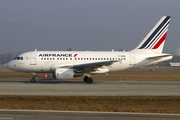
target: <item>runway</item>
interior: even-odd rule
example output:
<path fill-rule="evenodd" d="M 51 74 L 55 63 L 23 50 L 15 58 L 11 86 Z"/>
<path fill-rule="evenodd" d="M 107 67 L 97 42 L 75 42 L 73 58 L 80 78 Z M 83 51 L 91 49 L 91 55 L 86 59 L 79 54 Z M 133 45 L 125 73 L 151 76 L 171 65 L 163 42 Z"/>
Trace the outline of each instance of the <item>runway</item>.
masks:
<path fill-rule="evenodd" d="M 119 96 L 123 95 L 128 96 L 138 96 L 142 95 L 149 96 L 180 96 L 180 81 L 162 80 L 157 81 L 155 80 L 112 80 L 94 80 L 94 83 L 90 84 L 85 83 L 79 79 L 75 80 L 59 81 L 47 79 L 37 79 L 37 83 L 31 83 L 30 78 L 20 79 L 22 78 L 14 79 L 11 78 L 7 79 L 0 79 L 0 95 L 44 95 L 67 96 Z M 57 120 L 55 119 L 68 120 L 84 119 L 89 120 L 93 119 L 104 120 L 110 120 L 108 119 L 117 120 L 121 119 L 126 120 L 145 120 L 143 119 L 149 120 L 153 119 L 154 120 L 180 120 L 180 114 L 158 114 L 130 113 L 108 112 L 89 112 L 81 111 L 77 112 L 69 111 L 56 111 L 24 110 L 0 110 L 0 120 L 17 120 L 15 119 L 22 120 L 37 120 L 41 119 L 45 120 L 50 119 Z"/>
<path fill-rule="evenodd" d="M 10 78 L 12 79 L 0 79 L 0 95 L 45 95 L 66 96 L 119 96 L 117 95 L 122 96 L 122 95 L 129 96 L 143 95 L 148 96 L 179 96 L 180 94 L 180 81 L 162 80 L 157 81 L 153 80 L 120 80 L 122 81 L 117 80 L 111 81 L 113 80 L 94 80 L 94 84 L 88 84 L 81 81 L 83 80 L 71 80 L 63 81 L 49 80 L 45 80 L 37 79 L 37 83 L 32 83 L 31 84 L 30 79 L 14 79 Z"/>
<path fill-rule="evenodd" d="M 109 119 L 113 120 L 117 120 L 121 119 L 126 120 L 164 120 L 178 120 L 180 119 L 180 115 L 176 114 L 164 114 L 138 113 L 128 113 L 110 112 L 91 112 L 73 111 L 50 111 L 32 110 L 0 110 L 0 119 L 3 120 L 47 120 L 51 119 L 56 120 L 62 119 L 60 120 L 77 120 L 81 119 L 90 120 L 94 119 L 103 120 L 109 120 Z"/>

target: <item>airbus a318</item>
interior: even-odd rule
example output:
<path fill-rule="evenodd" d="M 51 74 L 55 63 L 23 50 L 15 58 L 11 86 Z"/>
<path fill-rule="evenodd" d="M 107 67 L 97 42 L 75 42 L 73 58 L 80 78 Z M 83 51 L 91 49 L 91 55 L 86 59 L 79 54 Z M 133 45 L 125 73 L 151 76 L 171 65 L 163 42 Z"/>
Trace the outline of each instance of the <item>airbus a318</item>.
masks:
<path fill-rule="evenodd" d="M 9 69 L 20 72 L 43 73 L 52 73 L 54 79 L 59 80 L 72 79 L 75 77 L 84 75 L 84 82 L 91 83 L 94 81 L 90 76 L 92 74 L 96 74 L 114 72 L 133 69 L 165 61 L 172 59 L 173 55 L 162 53 L 169 24 L 170 20 L 170 16 L 163 16 L 153 28 L 136 48 L 130 51 L 73 51 L 36 51 L 26 52 L 19 55 L 12 60 L 7 63 L 6 65 Z M 35 77 L 32 77 L 31 82 L 36 82 Z"/>

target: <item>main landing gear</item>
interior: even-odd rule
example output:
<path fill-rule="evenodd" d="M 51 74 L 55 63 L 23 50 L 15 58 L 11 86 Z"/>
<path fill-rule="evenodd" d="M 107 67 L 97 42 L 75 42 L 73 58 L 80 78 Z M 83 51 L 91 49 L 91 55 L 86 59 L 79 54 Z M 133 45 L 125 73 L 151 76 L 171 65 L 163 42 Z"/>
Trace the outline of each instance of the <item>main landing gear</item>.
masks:
<path fill-rule="evenodd" d="M 32 73 L 32 77 L 31 82 L 33 83 L 37 82 L 36 81 L 35 77 L 36 79 L 37 77 L 36 73 Z"/>
<path fill-rule="evenodd" d="M 89 84 L 93 83 L 93 79 L 91 77 L 85 76 L 84 78 L 84 82 L 87 82 Z"/>

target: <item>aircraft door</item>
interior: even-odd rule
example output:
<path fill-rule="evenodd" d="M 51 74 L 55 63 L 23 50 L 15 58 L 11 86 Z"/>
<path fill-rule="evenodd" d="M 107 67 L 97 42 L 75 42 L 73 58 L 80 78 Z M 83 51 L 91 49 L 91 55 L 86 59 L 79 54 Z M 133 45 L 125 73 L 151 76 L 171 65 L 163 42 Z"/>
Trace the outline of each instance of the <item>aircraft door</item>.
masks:
<path fill-rule="evenodd" d="M 130 54 L 130 63 L 128 64 L 133 65 L 137 64 L 136 63 L 135 60 L 135 54 Z"/>
<path fill-rule="evenodd" d="M 30 65 L 36 65 L 36 54 L 34 53 L 32 54 L 30 54 Z"/>

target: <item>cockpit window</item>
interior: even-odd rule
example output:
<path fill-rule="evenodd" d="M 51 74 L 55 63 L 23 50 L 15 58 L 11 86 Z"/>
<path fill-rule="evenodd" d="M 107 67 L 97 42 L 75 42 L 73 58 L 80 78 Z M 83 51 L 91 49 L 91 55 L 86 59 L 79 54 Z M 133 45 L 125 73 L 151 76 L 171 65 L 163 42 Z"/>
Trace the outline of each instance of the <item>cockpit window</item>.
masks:
<path fill-rule="evenodd" d="M 23 60 L 23 57 L 15 57 L 14 60 Z"/>

